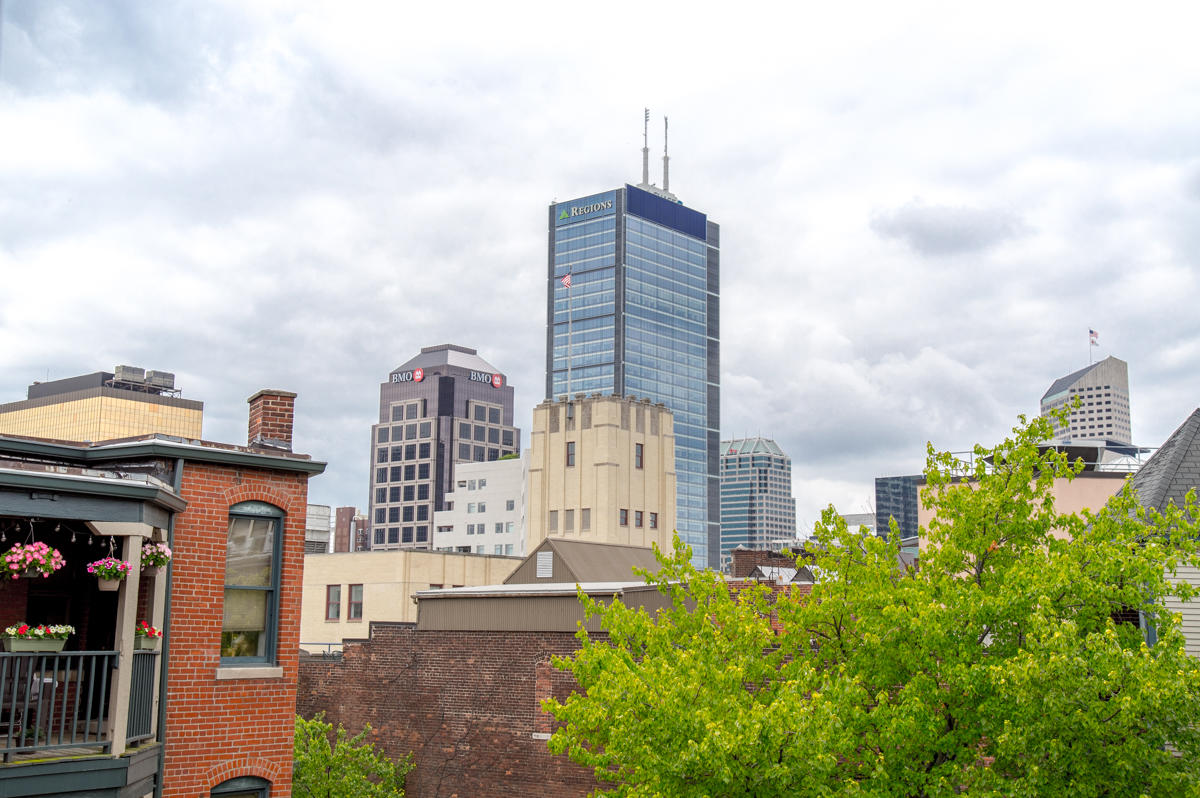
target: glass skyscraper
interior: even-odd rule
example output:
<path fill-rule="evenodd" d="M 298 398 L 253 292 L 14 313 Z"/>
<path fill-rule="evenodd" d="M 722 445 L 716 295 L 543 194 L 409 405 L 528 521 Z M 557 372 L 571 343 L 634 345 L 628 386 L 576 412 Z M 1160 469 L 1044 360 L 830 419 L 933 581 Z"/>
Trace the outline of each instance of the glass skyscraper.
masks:
<path fill-rule="evenodd" d="M 676 441 L 677 531 L 692 548 L 697 565 L 718 568 L 720 548 L 719 421 L 719 225 L 654 187 L 625 187 L 549 206 L 549 223 L 546 395 L 549 400 L 566 395 L 599 393 L 645 397 L 673 410 Z"/>
<path fill-rule="evenodd" d="M 739 546 L 759 550 L 772 548 L 772 544 L 779 541 L 794 541 L 796 537 L 795 501 L 792 495 L 791 460 L 773 440 L 757 437 L 724 441 L 721 445 L 721 558 L 723 567 L 728 563 L 732 550 Z"/>

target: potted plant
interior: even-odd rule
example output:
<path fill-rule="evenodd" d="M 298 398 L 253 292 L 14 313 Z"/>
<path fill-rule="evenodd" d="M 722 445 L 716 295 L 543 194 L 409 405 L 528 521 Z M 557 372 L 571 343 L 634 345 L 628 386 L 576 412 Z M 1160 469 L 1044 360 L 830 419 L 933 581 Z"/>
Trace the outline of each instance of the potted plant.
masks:
<path fill-rule="evenodd" d="M 2 572 L 7 576 L 15 580 L 23 576 L 30 577 L 41 576 L 45 578 L 65 565 L 65 559 L 59 551 L 40 541 L 27 544 L 17 543 L 3 555 Z"/>
<path fill-rule="evenodd" d="M 139 621 L 135 629 L 135 649 L 144 650 L 156 650 L 163 635 L 161 630 L 148 624 L 145 620 Z"/>
<path fill-rule="evenodd" d="M 74 627 L 69 625 L 41 625 L 33 626 L 26 623 L 6 627 L 4 632 L 3 645 L 5 651 L 20 652 L 57 652 L 63 649 L 67 637 L 75 632 Z"/>
<path fill-rule="evenodd" d="M 141 567 L 143 573 L 148 576 L 156 575 L 162 567 L 166 567 L 172 556 L 171 549 L 164 543 L 147 543 L 142 546 Z"/>
<path fill-rule="evenodd" d="M 128 561 L 109 556 L 87 564 L 87 572 L 94 575 L 99 579 L 99 590 L 104 591 L 115 591 L 119 589 L 120 581 L 125 579 L 132 566 Z"/>

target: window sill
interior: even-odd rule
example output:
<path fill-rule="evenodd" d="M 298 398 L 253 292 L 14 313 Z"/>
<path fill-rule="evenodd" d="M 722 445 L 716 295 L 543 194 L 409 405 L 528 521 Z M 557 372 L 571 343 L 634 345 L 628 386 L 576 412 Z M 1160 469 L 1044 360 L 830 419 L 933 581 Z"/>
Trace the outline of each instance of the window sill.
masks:
<path fill-rule="evenodd" d="M 232 666 L 218 666 L 215 679 L 220 680 L 248 680 L 277 679 L 283 677 L 283 668 L 279 666 L 268 666 L 264 665 Z"/>

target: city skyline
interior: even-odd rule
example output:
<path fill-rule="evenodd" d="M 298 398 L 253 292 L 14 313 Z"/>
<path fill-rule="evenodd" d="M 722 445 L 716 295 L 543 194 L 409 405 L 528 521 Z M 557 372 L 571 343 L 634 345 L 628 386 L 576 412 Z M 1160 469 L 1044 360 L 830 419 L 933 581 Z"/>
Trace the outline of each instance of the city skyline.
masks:
<path fill-rule="evenodd" d="M 505 369 L 516 389 L 515 426 L 524 426 L 544 387 L 545 211 L 548 202 L 639 179 L 643 105 L 651 107 L 651 176 L 658 181 L 662 114 L 671 117 L 671 190 L 722 224 L 722 438 L 767 435 L 791 455 L 800 529 L 829 501 L 846 513 L 866 510 L 875 476 L 919 472 L 926 440 L 952 451 L 999 439 L 1057 378 L 1088 365 L 1090 328 L 1099 332 L 1098 360 L 1111 354 L 1129 363 L 1133 442 L 1156 447 L 1198 403 L 1192 376 L 1200 365 L 1200 322 L 1187 304 L 1199 292 L 1200 244 L 1192 221 L 1200 207 L 1200 99 L 1188 33 L 1196 12 L 1184 4 L 1155 5 L 1134 16 L 1020 4 L 999 10 L 921 5 L 812 10 L 803 23 L 766 26 L 753 14 L 714 19 L 639 8 L 644 31 L 671 30 L 674 40 L 598 69 L 584 69 L 578 55 L 630 36 L 627 16 L 556 6 L 553 25 L 517 25 L 497 8 L 407 10 L 326 5 L 183 3 L 166 6 L 6 0 L 0 20 L 0 119 L 9 145 L 0 156 L 0 274 L 0 402 L 20 401 L 29 383 L 139 363 L 173 371 L 184 398 L 205 402 L 205 438 L 241 440 L 246 398 L 264 385 L 297 392 L 298 448 L 330 463 L 310 494 L 315 503 L 365 506 L 364 430 L 373 422 L 379 377 L 425 344 L 460 342 Z"/>

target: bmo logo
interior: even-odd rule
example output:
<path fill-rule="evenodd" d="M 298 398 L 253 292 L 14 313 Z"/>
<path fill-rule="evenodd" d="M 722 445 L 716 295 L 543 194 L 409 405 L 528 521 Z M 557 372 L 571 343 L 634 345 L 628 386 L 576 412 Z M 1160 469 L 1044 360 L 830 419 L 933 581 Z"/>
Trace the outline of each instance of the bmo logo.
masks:
<path fill-rule="evenodd" d="M 498 373 L 491 373 L 471 371 L 469 375 L 469 380 L 471 381 L 491 384 L 493 388 L 501 388 L 503 385 L 503 376 Z"/>
<path fill-rule="evenodd" d="M 424 372 L 422 368 L 418 368 L 410 371 L 398 372 L 391 375 L 391 383 L 421 382 L 424 377 Z"/>

